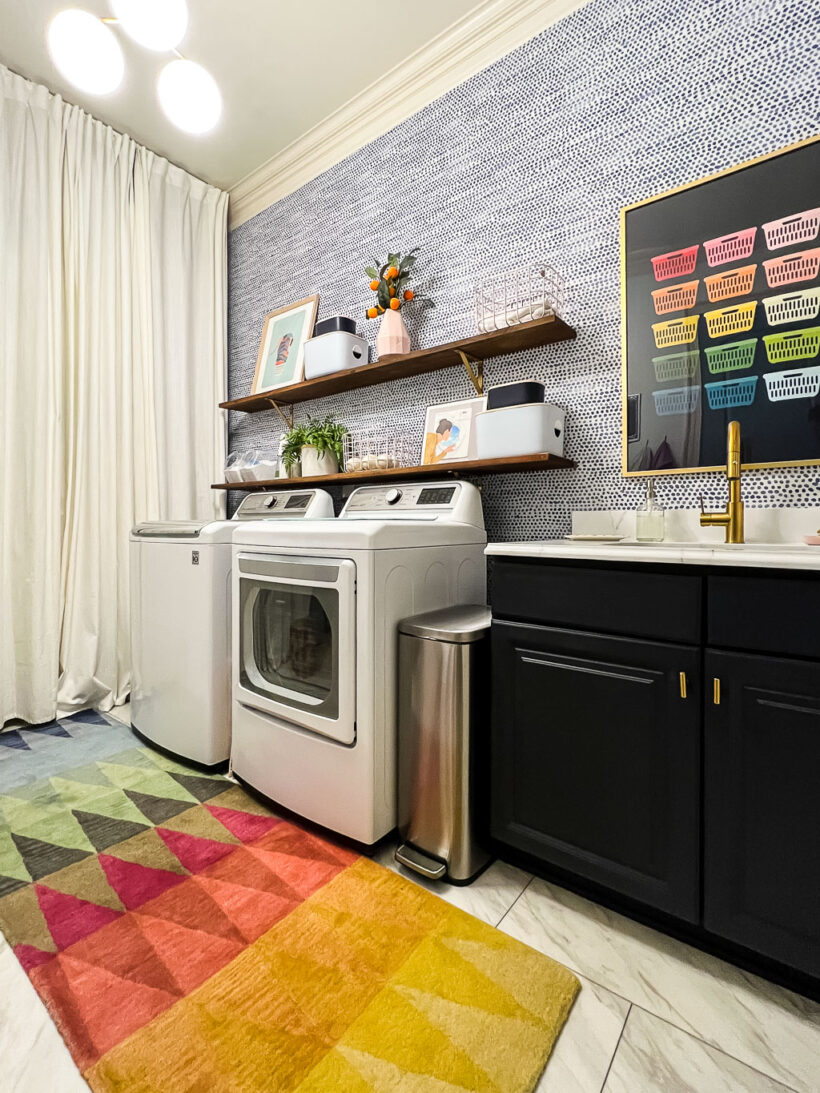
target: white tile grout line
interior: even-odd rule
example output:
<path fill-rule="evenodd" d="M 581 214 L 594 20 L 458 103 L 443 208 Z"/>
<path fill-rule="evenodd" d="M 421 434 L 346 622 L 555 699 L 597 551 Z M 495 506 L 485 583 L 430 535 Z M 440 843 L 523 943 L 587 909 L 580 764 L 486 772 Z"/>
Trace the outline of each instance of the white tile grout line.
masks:
<path fill-rule="evenodd" d="M 630 1014 L 634 1004 L 630 1002 L 629 1007 L 625 1015 L 623 1024 L 616 1044 L 600 1089 L 600 1093 L 604 1093 L 605 1088 L 615 1059 L 620 1048 L 623 1037 Z"/>

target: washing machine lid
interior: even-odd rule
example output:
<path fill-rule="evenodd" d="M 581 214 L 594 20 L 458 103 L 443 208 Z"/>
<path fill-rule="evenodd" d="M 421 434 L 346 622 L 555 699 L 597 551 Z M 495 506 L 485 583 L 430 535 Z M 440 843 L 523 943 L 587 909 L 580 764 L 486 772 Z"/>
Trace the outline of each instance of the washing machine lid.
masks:
<path fill-rule="evenodd" d="M 188 542 L 194 540 L 211 543 L 230 543 L 235 525 L 229 521 L 178 521 L 146 522 L 136 525 L 131 532 L 131 541 L 145 541 Z"/>

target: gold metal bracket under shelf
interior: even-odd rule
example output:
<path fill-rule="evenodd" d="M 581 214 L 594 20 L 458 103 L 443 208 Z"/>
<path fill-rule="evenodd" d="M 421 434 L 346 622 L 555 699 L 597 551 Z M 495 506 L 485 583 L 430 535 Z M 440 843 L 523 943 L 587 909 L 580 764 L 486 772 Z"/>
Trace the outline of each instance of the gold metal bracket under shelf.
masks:
<path fill-rule="evenodd" d="M 460 358 L 467 373 L 469 379 L 479 396 L 483 395 L 484 367 L 484 362 L 466 353 L 460 349 L 454 350 Z"/>
<path fill-rule="evenodd" d="M 288 408 L 289 412 L 285 412 L 277 401 L 272 398 L 267 398 L 267 400 L 273 409 L 277 412 L 289 431 L 293 428 L 294 413 L 292 404 Z"/>

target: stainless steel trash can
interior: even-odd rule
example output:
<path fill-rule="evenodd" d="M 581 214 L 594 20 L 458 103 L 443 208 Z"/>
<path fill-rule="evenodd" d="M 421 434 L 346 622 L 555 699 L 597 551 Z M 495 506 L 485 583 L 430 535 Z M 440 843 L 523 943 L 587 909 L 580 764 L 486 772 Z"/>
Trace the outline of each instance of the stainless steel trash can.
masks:
<path fill-rule="evenodd" d="M 487 687 L 488 638 L 491 614 L 487 606 L 462 606 L 438 610 L 403 620 L 399 625 L 398 797 L 400 845 L 395 854 L 396 860 L 428 878 L 445 878 L 456 884 L 469 883 L 491 860 L 485 848 L 489 805 Z"/>

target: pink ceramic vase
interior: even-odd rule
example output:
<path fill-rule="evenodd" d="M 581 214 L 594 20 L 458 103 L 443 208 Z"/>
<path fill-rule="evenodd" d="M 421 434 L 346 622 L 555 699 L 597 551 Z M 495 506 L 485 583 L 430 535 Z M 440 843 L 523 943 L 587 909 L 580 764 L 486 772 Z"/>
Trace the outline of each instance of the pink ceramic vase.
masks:
<path fill-rule="evenodd" d="M 376 348 L 380 359 L 393 355 L 407 354 L 410 350 L 410 337 L 402 316 L 400 310 L 387 309 L 383 315 L 377 337 Z"/>

